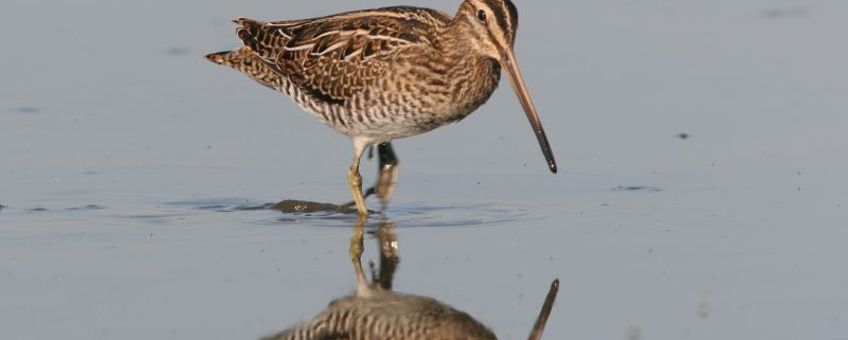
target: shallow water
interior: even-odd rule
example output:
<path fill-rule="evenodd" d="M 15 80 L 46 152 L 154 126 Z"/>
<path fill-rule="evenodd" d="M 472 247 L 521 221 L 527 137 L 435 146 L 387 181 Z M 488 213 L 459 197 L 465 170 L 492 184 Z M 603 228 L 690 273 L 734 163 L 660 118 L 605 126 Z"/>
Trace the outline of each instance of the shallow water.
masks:
<path fill-rule="evenodd" d="M 395 222 L 403 258 L 393 286 L 399 291 L 431 296 L 471 314 L 505 339 L 526 337 L 549 282 L 557 276 L 563 282 L 544 339 L 848 339 L 848 272 L 842 269 L 848 252 L 848 143 L 845 93 L 848 88 L 847 2 L 837 0 L 775 1 L 580 1 L 518 4 L 522 25 L 515 49 L 561 167 L 558 175 L 549 174 L 516 98 L 505 82 L 487 105 L 461 123 L 394 144 L 400 160 L 400 183 L 391 206 L 369 224 L 385 218 Z M 350 199 L 345 179 L 351 148 L 348 140 L 317 123 L 283 97 L 230 70 L 205 62 L 203 54 L 237 46 L 229 18 L 298 18 L 357 8 L 383 6 L 391 2 L 165 1 L 132 2 L 11 0 L 0 4 L 0 37 L 5 44 L 0 71 L 0 309 L 1 339 L 148 339 L 254 339 L 309 318 L 356 286 L 346 253 L 354 217 L 332 212 L 289 214 L 271 209 L 247 209 L 290 199 L 340 204 Z M 453 13 L 458 1 L 431 1 L 424 4 Z M 363 162 L 365 184 L 373 181 L 377 165 Z"/>

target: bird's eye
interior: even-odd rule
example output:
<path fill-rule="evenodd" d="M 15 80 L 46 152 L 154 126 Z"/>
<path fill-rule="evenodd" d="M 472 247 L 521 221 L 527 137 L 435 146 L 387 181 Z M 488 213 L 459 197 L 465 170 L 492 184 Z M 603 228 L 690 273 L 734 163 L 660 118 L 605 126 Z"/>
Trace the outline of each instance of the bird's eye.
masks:
<path fill-rule="evenodd" d="M 485 22 L 487 18 L 486 12 L 483 10 L 478 10 L 477 15 L 478 20 L 482 21 L 480 22 Z"/>

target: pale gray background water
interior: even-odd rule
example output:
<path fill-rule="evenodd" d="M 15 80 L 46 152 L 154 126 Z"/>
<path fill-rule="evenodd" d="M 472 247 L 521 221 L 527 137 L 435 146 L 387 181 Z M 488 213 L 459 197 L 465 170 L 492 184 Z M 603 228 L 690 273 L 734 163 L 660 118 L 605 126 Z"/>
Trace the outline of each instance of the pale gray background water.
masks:
<path fill-rule="evenodd" d="M 848 180 L 846 93 L 848 89 L 848 2 L 840 0 L 613 0 L 527 1 L 516 1 L 522 18 L 516 51 L 560 164 L 560 175 L 548 173 L 516 98 L 505 83 L 486 107 L 459 124 L 395 144 L 401 160 L 400 186 L 387 216 L 399 224 L 401 261 L 395 287 L 401 291 L 432 296 L 470 313 L 507 339 L 525 338 L 551 278 L 562 278 L 562 288 L 545 339 L 848 339 Z M 355 286 L 346 256 L 352 218 L 287 216 L 271 211 L 219 212 L 217 208 L 272 202 L 285 198 L 338 202 L 349 199 L 344 173 L 350 157 L 350 142 L 305 115 L 285 98 L 240 75 L 202 60 L 203 54 L 238 46 L 229 20 L 238 15 L 266 19 L 310 17 L 343 10 L 399 4 L 393 1 L 4 1 L 0 5 L 0 205 L 0 339 L 253 339 L 306 319 Z M 453 12 L 459 1 L 409 2 Z M 366 183 L 373 179 L 373 163 L 366 163 Z M 366 256 L 374 259 L 376 248 L 369 240 Z"/>

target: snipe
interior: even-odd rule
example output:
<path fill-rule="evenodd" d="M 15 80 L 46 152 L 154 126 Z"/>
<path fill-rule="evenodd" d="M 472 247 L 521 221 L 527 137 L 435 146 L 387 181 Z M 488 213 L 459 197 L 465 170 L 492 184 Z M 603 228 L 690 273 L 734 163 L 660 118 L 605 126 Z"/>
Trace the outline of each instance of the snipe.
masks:
<path fill-rule="evenodd" d="M 488 100 L 498 85 L 502 68 L 506 70 L 535 133 L 550 170 L 555 173 L 558 168 L 535 107 L 530 98 L 513 51 L 518 21 L 517 9 L 510 0 L 464 0 L 454 17 L 433 9 L 410 7 L 392 7 L 343 13 L 312 19 L 263 22 L 242 18 L 235 21 L 239 26 L 236 32 L 244 46 L 236 50 L 211 54 L 206 57 L 213 62 L 237 69 L 263 85 L 287 94 L 301 107 L 332 128 L 352 138 L 354 149 L 348 180 L 359 215 L 367 215 L 359 170 L 360 157 L 369 146 L 378 144 L 389 165 L 381 169 L 380 181 L 396 182 L 397 164 L 389 141 L 416 135 L 464 118 Z M 379 192 L 385 204 L 391 193 Z"/>
<path fill-rule="evenodd" d="M 371 268 L 375 283 L 368 283 L 360 261 L 363 251 L 364 218 L 359 218 L 350 241 L 349 255 L 357 277 L 357 289 L 354 294 L 332 301 L 326 309 L 309 321 L 261 340 L 309 340 L 332 339 L 367 340 L 492 340 L 498 338 L 491 330 L 468 314 L 430 297 L 399 293 L 390 290 L 399 259 L 394 226 L 391 222 L 382 222 L 376 234 L 380 244 L 380 263 L 379 274 Z M 559 287 L 559 280 L 553 281 L 528 339 L 539 340 L 552 310 Z"/>

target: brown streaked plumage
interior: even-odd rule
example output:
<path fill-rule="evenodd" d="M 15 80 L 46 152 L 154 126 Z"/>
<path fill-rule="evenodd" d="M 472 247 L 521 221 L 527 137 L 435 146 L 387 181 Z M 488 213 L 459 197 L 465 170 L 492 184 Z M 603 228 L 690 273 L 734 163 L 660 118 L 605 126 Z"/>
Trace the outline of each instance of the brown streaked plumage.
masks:
<path fill-rule="evenodd" d="M 349 254 L 357 279 L 356 293 L 331 301 L 326 309 L 307 322 L 262 339 L 265 340 L 323 340 L 336 339 L 359 340 L 492 340 L 498 338 L 491 330 L 468 314 L 430 297 L 399 293 L 391 290 L 392 282 L 399 258 L 394 223 L 382 221 L 376 233 L 380 244 L 380 267 L 379 274 L 373 271 L 374 283 L 368 283 L 360 261 L 363 253 L 364 218 L 360 218 L 355 226 L 350 242 Z M 559 280 L 553 280 L 542 308 L 530 333 L 529 340 L 539 340 L 552 310 L 559 287 Z"/>
<path fill-rule="evenodd" d="M 556 173 L 556 164 L 538 115 L 523 81 L 513 50 L 518 21 L 516 7 L 508 0 L 464 0 L 454 18 L 433 9 L 410 7 L 393 7 L 342 13 L 313 19 L 263 22 L 243 18 L 237 19 L 237 34 L 244 44 L 240 49 L 207 55 L 208 60 L 237 69 L 264 85 L 287 94 L 301 107 L 332 128 L 352 138 L 355 154 L 347 177 L 360 215 L 367 215 L 359 172 L 359 161 L 364 150 L 374 144 L 386 144 L 395 139 L 413 136 L 462 119 L 486 102 L 497 87 L 502 69 L 506 70 L 533 128 L 551 171 Z M 392 167 L 380 172 L 393 180 L 396 176 L 396 159 L 392 158 Z M 384 203 L 388 201 L 389 192 L 380 193 Z"/>

